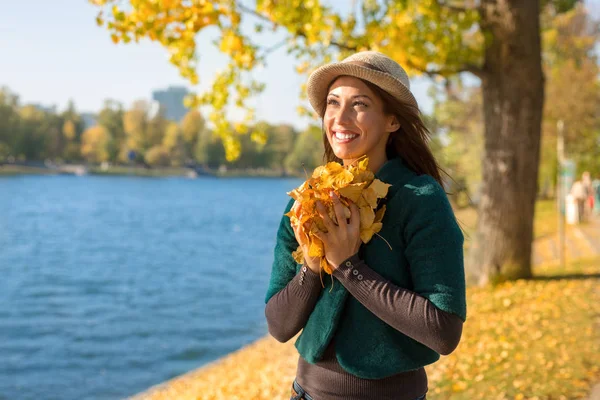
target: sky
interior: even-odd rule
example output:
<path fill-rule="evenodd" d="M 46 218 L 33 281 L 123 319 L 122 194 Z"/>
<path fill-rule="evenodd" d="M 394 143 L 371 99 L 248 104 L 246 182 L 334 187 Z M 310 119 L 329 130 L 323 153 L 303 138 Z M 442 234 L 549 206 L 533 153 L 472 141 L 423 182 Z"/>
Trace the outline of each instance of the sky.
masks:
<path fill-rule="evenodd" d="M 146 41 L 135 44 L 113 44 L 107 29 L 96 26 L 95 19 L 98 9 L 84 0 L 28 0 L 24 1 L 0 0 L 0 87 L 5 86 L 20 97 L 21 103 L 37 103 L 47 106 L 56 105 L 60 111 L 73 99 L 79 112 L 98 112 L 106 99 L 114 99 L 128 106 L 137 99 L 151 99 L 152 90 L 166 88 L 171 85 L 190 86 L 188 82 L 179 76 L 177 69 L 169 63 L 167 53 L 159 44 Z M 256 78 L 267 84 L 265 90 L 253 103 L 257 108 L 257 118 L 272 123 L 288 123 L 302 130 L 311 120 L 297 115 L 296 108 L 300 104 L 299 89 L 305 78 L 296 74 L 294 59 L 287 55 L 283 47 L 269 55 L 268 65 L 256 73 Z M 198 90 L 208 87 L 215 72 L 224 65 L 226 59 L 209 43 L 215 36 L 214 31 L 199 35 L 200 62 L 198 70 L 201 82 Z M 426 93 L 430 84 L 428 79 L 411 77 L 411 88 L 424 113 L 431 111 L 432 102 Z M 600 0 L 587 0 L 588 6 L 596 16 L 600 16 Z M 282 37 L 275 34 L 265 40 L 265 44 L 276 44 Z M 331 0 L 337 8 L 344 0 Z"/>

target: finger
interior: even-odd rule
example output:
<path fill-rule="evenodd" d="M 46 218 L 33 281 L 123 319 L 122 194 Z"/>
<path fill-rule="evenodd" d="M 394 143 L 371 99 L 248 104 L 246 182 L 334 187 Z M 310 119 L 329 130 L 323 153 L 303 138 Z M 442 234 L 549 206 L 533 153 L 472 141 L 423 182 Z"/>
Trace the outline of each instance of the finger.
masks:
<path fill-rule="evenodd" d="M 332 220 L 327 211 L 326 208 L 321 201 L 317 201 L 317 210 L 322 219 L 324 224 L 328 231 L 330 231 L 336 227 L 336 223 Z"/>
<path fill-rule="evenodd" d="M 305 224 L 301 226 L 299 230 L 299 234 L 301 238 L 302 242 L 302 244 L 308 244 L 309 240 L 309 228 L 305 225 L 309 223 L 307 221 Z"/>
<path fill-rule="evenodd" d="M 297 225 L 293 223 L 289 224 L 291 225 L 294 235 L 298 241 L 298 232 Z"/>
<path fill-rule="evenodd" d="M 300 224 L 292 224 L 292 226 L 294 234 L 296 240 L 299 245 L 303 245 L 304 240 L 303 239 L 304 235 L 303 228 Z"/>
<path fill-rule="evenodd" d="M 346 225 L 347 223 L 343 207 L 336 193 L 332 191 L 331 193 L 331 197 L 333 201 L 333 206 L 336 217 L 337 218 L 338 226 Z"/>
<path fill-rule="evenodd" d="M 320 231 L 318 228 L 314 230 L 313 229 L 312 234 L 324 243 L 325 246 L 328 241 L 328 236 L 326 232 Z"/>
<path fill-rule="evenodd" d="M 350 202 L 350 213 L 351 211 L 350 223 L 349 225 L 352 230 L 360 230 L 360 211 L 358 207 L 354 202 Z"/>

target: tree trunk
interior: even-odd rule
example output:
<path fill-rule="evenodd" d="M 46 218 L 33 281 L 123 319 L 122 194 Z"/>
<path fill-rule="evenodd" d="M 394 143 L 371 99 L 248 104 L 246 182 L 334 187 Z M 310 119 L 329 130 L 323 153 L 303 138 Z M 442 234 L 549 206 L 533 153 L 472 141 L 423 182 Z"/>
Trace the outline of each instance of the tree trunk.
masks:
<path fill-rule="evenodd" d="M 540 7 L 539 0 L 483 0 L 481 6 L 481 24 L 488 40 L 486 48 L 482 85 L 484 103 L 485 143 L 483 166 L 483 183 L 479 206 L 479 219 L 477 229 L 467 261 L 467 278 L 470 283 L 481 285 L 505 280 L 532 277 L 531 262 L 533 231 L 533 222 L 536 196 L 544 93 L 544 80 L 541 63 L 540 27 L 539 18 Z"/>

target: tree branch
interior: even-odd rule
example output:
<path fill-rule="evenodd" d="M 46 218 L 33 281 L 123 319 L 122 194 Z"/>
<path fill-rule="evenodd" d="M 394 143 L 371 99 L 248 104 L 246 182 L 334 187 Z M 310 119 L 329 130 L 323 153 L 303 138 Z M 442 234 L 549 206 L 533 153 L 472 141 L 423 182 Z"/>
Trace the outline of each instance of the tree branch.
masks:
<path fill-rule="evenodd" d="M 260 19 L 270 23 L 276 27 L 280 27 L 281 25 L 267 16 L 247 7 L 242 4 L 238 4 L 239 9 L 244 12 L 252 15 Z M 358 50 L 356 46 L 350 46 L 343 43 L 337 42 L 332 40 L 329 44 L 345 50 L 354 51 Z M 296 36 L 305 38 L 308 36 L 301 30 L 296 31 Z"/>
<path fill-rule="evenodd" d="M 268 16 L 261 14 L 254 10 L 243 5 L 238 3 L 238 6 L 240 10 L 244 12 L 252 15 L 267 22 L 269 22 L 275 25 L 279 26 L 275 21 L 271 20 Z"/>
<path fill-rule="evenodd" d="M 450 75 L 458 74 L 463 72 L 467 72 L 471 73 L 480 78 L 482 78 L 484 74 L 484 70 L 480 67 L 471 64 L 467 64 L 460 66 L 456 68 L 451 68 L 443 69 L 445 68 L 435 69 L 424 69 L 414 64 L 407 60 L 407 65 L 411 68 L 416 70 L 430 77 L 442 76 L 443 77 Z"/>
<path fill-rule="evenodd" d="M 260 56 L 264 57 L 283 46 L 287 43 L 288 39 L 283 39 L 283 40 L 270 47 L 264 49 L 263 54 Z"/>
<path fill-rule="evenodd" d="M 470 7 L 468 6 L 457 6 L 450 4 L 448 4 L 448 2 L 444 0 L 435 0 L 438 5 L 438 6 L 454 12 L 465 12 L 473 10 L 477 9 L 475 5 L 474 5 Z"/>
<path fill-rule="evenodd" d="M 480 78 L 482 77 L 484 72 L 483 69 L 475 65 L 467 64 L 458 68 L 452 69 L 423 69 L 409 62 L 408 61 L 408 66 L 430 77 L 453 75 L 463 72 L 469 72 Z M 240 10 L 272 24 L 276 27 L 280 27 L 281 25 L 269 17 L 243 5 L 238 3 L 238 6 Z M 351 46 L 337 41 L 331 41 L 330 44 L 340 49 L 350 51 L 356 51 L 359 49 L 355 46 Z M 286 43 L 286 40 L 271 48 L 266 50 L 266 54 Z M 442 0 L 435 0 L 442 6 L 451 7 L 457 10 L 462 8 L 460 7 L 450 6 L 442 2 Z M 298 30 L 295 34 L 295 36 L 306 38 L 307 36 L 302 30 Z"/>

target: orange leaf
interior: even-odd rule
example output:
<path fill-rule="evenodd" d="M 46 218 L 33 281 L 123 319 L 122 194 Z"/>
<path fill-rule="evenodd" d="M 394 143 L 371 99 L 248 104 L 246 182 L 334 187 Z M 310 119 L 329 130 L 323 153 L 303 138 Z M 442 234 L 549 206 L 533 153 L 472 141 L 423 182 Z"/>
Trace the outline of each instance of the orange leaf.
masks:
<path fill-rule="evenodd" d="M 375 214 L 372 208 L 368 206 L 364 206 L 359 208 L 360 214 L 360 226 L 365 228 L 370 227 L 373 223 L 375 219 Z"/>
<path fill-rule="evenodd" d="M 361 239 L 363 243 L 365 243 L 369 242 L 374 234 L 380 231 L 382 227 L 382 223 L 378 222 L 371 224 L 370 226 L 363 229 L 361 229 L 360 234 Z"/>
<path fill-rule="evenodd" d="M 351 200 L 352 202 L 357 203 L 363 190 L 367 183 L 368 182 L 362 182 L 360 183 L 351 184 L 345 187 L 339 189 L 339 194 Z"/>

